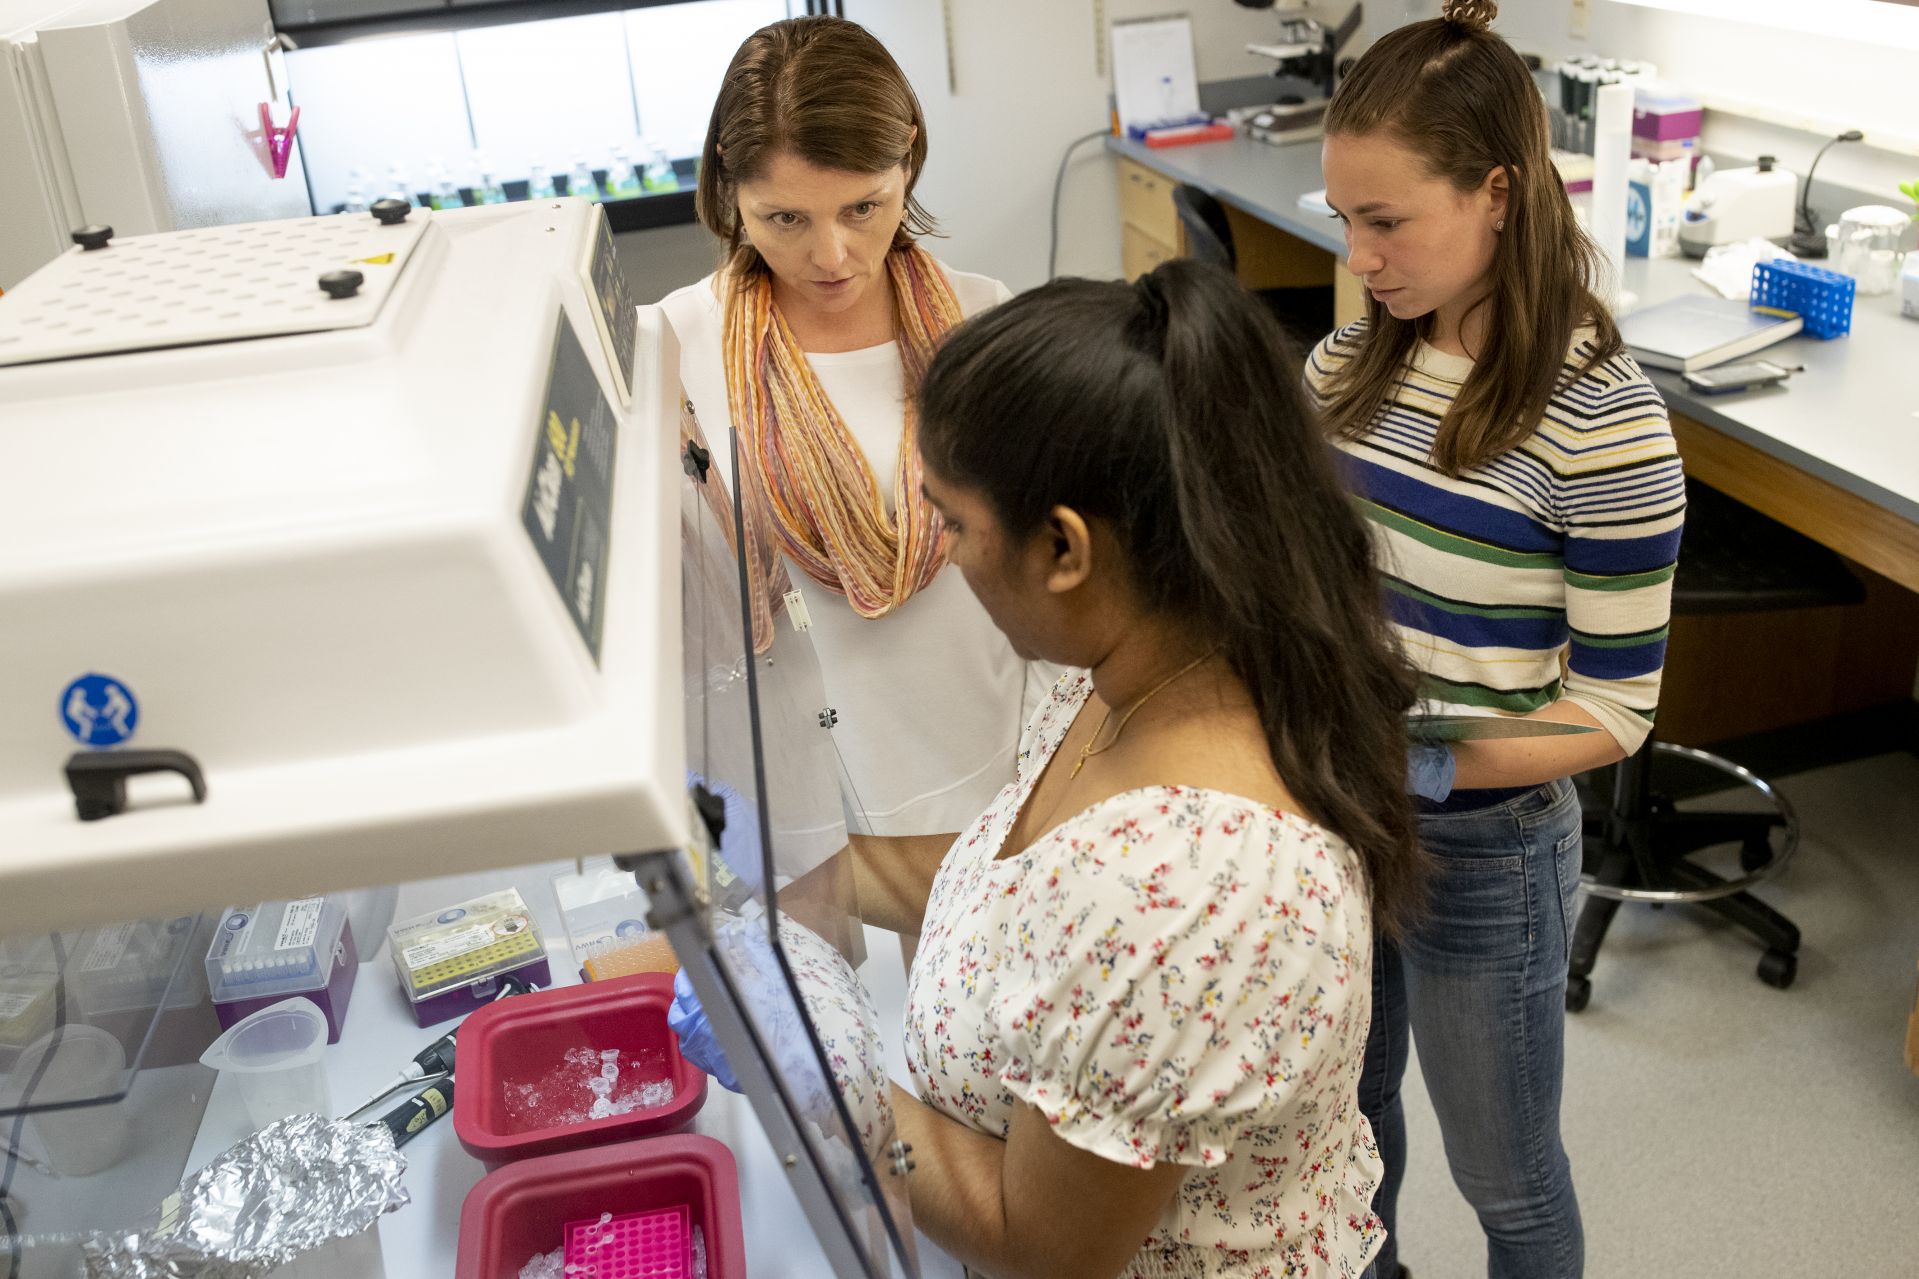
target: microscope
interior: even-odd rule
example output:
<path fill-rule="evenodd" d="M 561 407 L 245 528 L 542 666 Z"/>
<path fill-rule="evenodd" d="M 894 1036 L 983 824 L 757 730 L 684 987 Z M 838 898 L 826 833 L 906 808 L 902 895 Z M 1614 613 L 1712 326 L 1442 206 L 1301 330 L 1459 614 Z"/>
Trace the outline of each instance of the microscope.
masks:
<path fill-rule="evenodd" d="M 1249 135 L 1275 144 L 1309 139 L 1322 133 L 1324 114 L 1339 79 L 1350 67 L 1352 59 L 1341 57 L 1363 24 L 1363 5 L 1355 2 L 1336 25 L 1320 16 L 1329 6 L 1310 0 L 1234 0 L 1243 8 L 1275 11 L 1279 19 L 1279 38 L 1273 43 L 1248 43 L 1248 52 L 1273 59 L 1278 87 L 1273 104 L 1232 113 L 1243 122 Z"/>

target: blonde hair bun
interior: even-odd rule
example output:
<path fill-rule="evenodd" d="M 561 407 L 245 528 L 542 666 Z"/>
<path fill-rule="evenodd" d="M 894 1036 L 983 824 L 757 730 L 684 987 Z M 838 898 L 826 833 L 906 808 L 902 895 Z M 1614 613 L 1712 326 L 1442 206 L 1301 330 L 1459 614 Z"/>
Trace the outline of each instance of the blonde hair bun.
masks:
<path fill-rule="evenodd" d="M 1497 15 L 1498 7 L 1496 0 L 1445 0 L 1441 14 L 1443 20 L 1471 31 L 1489 30 Z"/>

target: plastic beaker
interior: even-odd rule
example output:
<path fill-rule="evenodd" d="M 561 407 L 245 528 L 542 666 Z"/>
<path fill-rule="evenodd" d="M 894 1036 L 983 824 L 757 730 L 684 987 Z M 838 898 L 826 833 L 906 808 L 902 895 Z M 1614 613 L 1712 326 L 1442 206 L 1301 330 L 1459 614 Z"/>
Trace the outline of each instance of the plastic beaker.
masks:
<path fill-rule="evenodd" d="M 74 1024 L 46 1034 L 22 1051 L 9 1074 L 20 1088 L 45 1061 L 45 1068 L 28 1104 L 67 1104 L 67 1108 L 32 1112 L 27 1119 L 43 1144 L 54 1170 L 65 1176 L 88 1176 L 116 1164 L 126 1152 L 131 1127 L 124 1109 L 117 1105 L 84 1105 L 89 1101 L 121 1094 L 126 1061 L 122 1043 L 110 1033 L 90 1025 Z M 18 1102 L 17 1093 L 9 1093 L 9 1100 Z"/>
<path fill-rule="evenodd" d="M 220 1036 L 201 1057 L 201 1063 L 234 1076 L 246 1111 L 256 1131 L 281 1118 L 304 1113 L 330 1114 L 331 1106 L 322 1060 L 329 1032 L 324 1012 L 311 1000 L 297 996 L 262 1009 L 241 1020 Z"/>
<path fill-rule="evenodd" d="M 1859 296 L 1889 293 L 1897 286 L 1902 265 L 1904 236 L 1912 220 L 1904 211 L 1881 205 L 1866 205 L 1847 210 L 1843 215 L 1834 234 L 1828 237 L 1835 269 L 1856 279 Z"/>

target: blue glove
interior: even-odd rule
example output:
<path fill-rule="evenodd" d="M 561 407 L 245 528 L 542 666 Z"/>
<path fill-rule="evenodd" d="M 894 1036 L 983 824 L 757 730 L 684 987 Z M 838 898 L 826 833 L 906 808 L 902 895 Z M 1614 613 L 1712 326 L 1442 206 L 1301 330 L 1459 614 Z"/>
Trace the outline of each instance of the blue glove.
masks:
<path fill-rule="evenodd" d="M 1449 747 L 1435 744 L 1413 744 L 1408 750 L 1407 779 L 1407 790 L 1409 794 L 1435 802 L 1445 801 L 1452 793 L 1456 772 L 1456 758 Z"/>
<path fill-rule="evenodd" d="M 667 1012 L 668 1026 L 679 1039 L 681 1055 L 712 1077 L 724 1088 L 737 1093 L 741 1091 L 738 1081 L 713 1033 L 712 1028 L 687 975 L 683 968 L 674 977 L 674 999 Z"/>
<path fill-rule="evenodd" d="M 869 996 L 844 958 L 816 934 L 787 917 L 780 920 L 782 944 L 788 954 L 800 998 L 797 1002 L 767 932 L 765 918 L 752 902 L 745 914 L 727 921 L 714 931 L 714 953 L 731 973 L 759 1039 L 801 1114 L 822 1125 L 837 1125 L 833 1098 L 836 1090 L 844 1100 L 869 1151 L 892 1126 L 883 1049 L 874 1026 L 878 1019 Z M 667 1011 L 668 1024 L 680 1040 L 681 1054 L 730 1091 L 741 1092 L 739 1080 L 717 1040 L 685 970 L 675 976 L 673 1000 Z M 831 1075 L 825 1073 L 807 1027 L 811 1020 L 829 1051 Z"/>

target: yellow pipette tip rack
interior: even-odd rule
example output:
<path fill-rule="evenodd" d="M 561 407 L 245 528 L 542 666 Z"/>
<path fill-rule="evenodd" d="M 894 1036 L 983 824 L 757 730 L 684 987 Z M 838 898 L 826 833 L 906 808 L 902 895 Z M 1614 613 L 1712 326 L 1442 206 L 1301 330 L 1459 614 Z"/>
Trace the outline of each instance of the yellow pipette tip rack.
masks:
<path fill-rule="evenodd" d="M 407 993 L 414 1002 L 523 967 L 544 956 L 544 946 L 530 913 L 518 891 L 509 889 L 391 926 L 389 934 L 393 959 Z"/>

